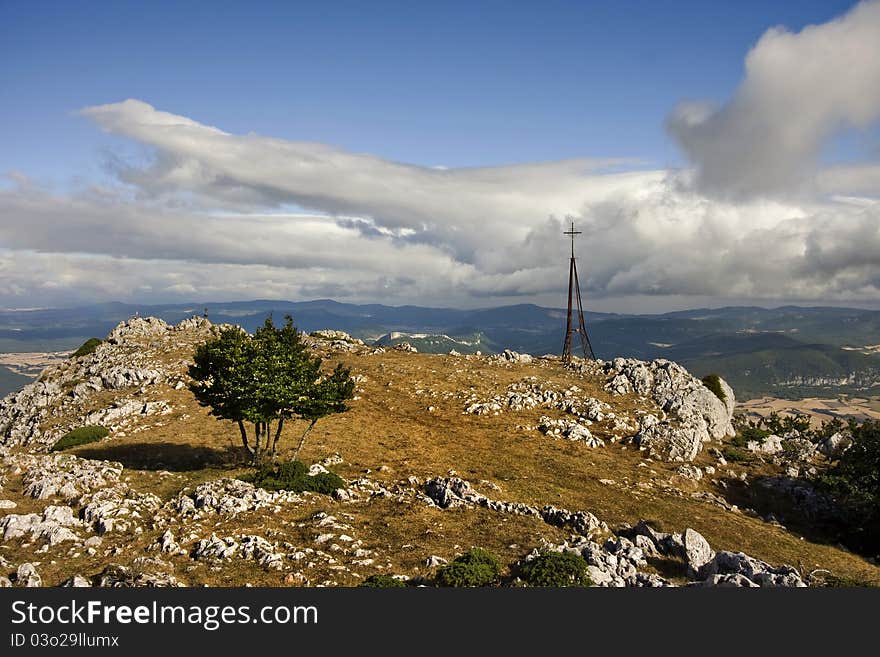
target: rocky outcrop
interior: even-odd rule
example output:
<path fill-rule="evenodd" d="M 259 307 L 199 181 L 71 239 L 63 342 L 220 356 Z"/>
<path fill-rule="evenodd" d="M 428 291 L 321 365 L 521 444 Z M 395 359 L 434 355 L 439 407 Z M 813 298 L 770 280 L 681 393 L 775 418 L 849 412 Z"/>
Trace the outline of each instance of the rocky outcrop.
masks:
<path fill-rule="evenodd" d="M 95 395 L 104 391 L 128 391 L 142 393 L 159 384 L 180 385 L 185 378 L 188 361 L 173 355 L 183 348 L 189 352 L 216 330 L 207 319 L 196 317 L 184 320 L 172 327 L 159 318 L 135 318 L 120 323 L 91 354 L 69 359 L 45 369 L 39 379 L 0 401 L 0 444 L 49 446 L 71 429 L 88 424 L 102 424 L 112 430 L 124 427 L 130 420 L 144 416 L 168 413 L 168 403 L 121 398 L 111 401 L 107 407 L 94 408 Z M 43 427 L 52 418 L 65 418 L 65 422 L 55 422 L 50 430 Z"/>
<path fill-rule="evenodd" d="M 698 429 L 690 425 L 678 426 L 669 422 L 659 420 L 655 415 L 647 414 L 641 418 L 639 432 L 633 440 L 653 458 L 670 461 L 692 461 L 702 448 L 703 440 Z"/>
<path fill-rule="evenodd" d="M 81 459 L 72 455 L 60 454 L 47 455 L 33 454 L 20 454 L 15 457 L 6 457 L 5 462 L 16 471 L 24 470 L 22 480 L 25 494 L 36 499 L 47 499 L 58 497 L 68 501 L 78 501 L 86 494 L 118 482 L 123 470 L 123 465 L 113 462 Z"/>
<path fill-rule="evenodd" d="M 271 492 L 240 480 L 231 478 L 224 478 L 200 484 L 195 490 L 184 490 L 174 502 L 175 511 L 186 517 L 202 517 L 208 514 L 219 514 L 232 515 L 264 509 L 276 512 L 280 510 L 282 504 L 294 504 L 303 501 L 299 494 L 288 491 L 277 491 Z"/>
<path fill-rule="evenodd" d="M 822 442 L 817 449 L 828 458 L 839 458 L 852 444 L 852 436 L 847 432 L 837 432 L 832 435 Z"/>
<path fill-rule="evenodd" d="M 87 497 L 87 502 L 82 511 L 83 520 L 92 525 L 99 534 L 114 532 L 138 534 L 142 533 L 145 523 L 152 518 L 162 505 L 161 500 L 155 495 L 134 490 L 123 484 L 102 489 Z"/>
<path fill-rule="evenodd" d="M 49 545 L 55 545 L 67 541 L 79 542 L 82 538 L 73 530 L 86 528 L 84 523 L 77 518 L 69 506 L 48 506 L 41 513 L 19 514 L 9 514 L 0 519 L 0 534 L 4 541 L 20 538 L 26 538 L 32 541 L 43 540 L 47 541 Z"/>
<path fill-rule="evenodd" d="M 783 451 L 782 438 L 776 435 L 770 434 L 760 441 L 748 441 L 746 446 L 749 451 L 760 454 L 772 455 L 777 454 Z"/>
<path fill-rule="evenodd" d="M 602 365 L 607 380 L 605 389 L 616 395 L 633 394 L 652 399 L 670 418 L 660 419 L 653 415 L 643 416 L 635 442 L 649 451 L 653 457 L 676 461 L 691 461 L 701 449 L 703 443 L 735 434 L 732 423 L 735 400 L 733 391 L 727 383 L 719 379 L 724 398 L 720 399 L 699 380 L 678 364 L 662 359 L 648 362 L 631 359 L 617 358 Z"/>
<path fill-rule="evenodd" d="M 776 567 L 742 553 L 714 552 L 706 539 L 690 527 L 680 534 L 658 532 L 643 521 L 629 532 L 640 545 L 647 546 L 648 551 L 658 555 L 681 559 L 684 563 L 691 581 L 689 585 L 710 586 L 770 587 L 807 587 L 806 583 L 795 568 L 787 565 Z"/>
<path fill-rule="evenodd" d="M 569 419 L 552 419 L 543 415 L 539 420 L 538 428 L 543 434 L 559 437 L 563 437 L 569 440 L 583 442 L 589 447 L 593 448 L 605 446 L 605 441 L 593 435 L 587 427 L 580 423 Z"/>
<path fill-rule="evenodd" d="M 228 560 L 236 557 L 247 560 L 251 560 L 270 570 L 282 570 L 284 566 L 285 554 L 277 550 L 277 546 L 260 536 L 243 534 L 237 537 L 229 536 L 220 538 L 213 534 L 208 538 L 198 541 L 193 549 L 192 557 L 197 560 Z"/>
<path fill-rule="evenodd" d="M 764 562 L 740 552 L 735 553 L 723 551 L 716 554 L 712 560 L 704 564 L 699 570 L 700 584 L 704 586 L 777 587 L 808 587 L 795 568 L 786 565 L 775 568 Z"/>
<path fill-rule="evenodd" d="M 453 508 L 459 506 L 475 505 L 499 512 L 540 518 L 550 525 L 569 528 L 582 535 L 588 536 L 597 531 L 608 531 L 607 525 L 599 520 L 591 513 L 584 511 L 573 512 L 550 505 L 539 507 L 527 505 L 522 503 L 493 500 L 473 489 L 469 482 L 458 477 L 438 477 L 427 480 L 424 487 L 427 498 L 442 508 Z"/>

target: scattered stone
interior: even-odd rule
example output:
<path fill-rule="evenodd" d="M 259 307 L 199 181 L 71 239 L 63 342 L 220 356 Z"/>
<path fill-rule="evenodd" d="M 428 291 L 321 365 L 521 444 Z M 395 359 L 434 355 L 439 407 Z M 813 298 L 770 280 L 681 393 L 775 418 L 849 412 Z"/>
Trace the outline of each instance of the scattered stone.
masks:
<path fill-rule="evenodd" d="M 773 455 L 783 451 L 782 440 L 779 436 L 771 434 L 766 437 L 761 441 L 748 441 L 746 446 L 748 450 L 755 453 Z"/>
<path fill-rule="evenodd" d="M 71 455 L 62 454 L 46 455 L 31 455 L 19 455 L 17 460 L 24 469 L 22 482 L 25 494 L 35 499 L 49 499 L 53 497 L 59 497 L 67 501 L 79 501 L 83 495 L 115 483 L 120 479 L 123 469 L 120 463 L 82 459 Z"/>
<path fill-rule="evenodd" d="M 685 479 L 696 481 L 700 481 L 703 476 L 703 471 L 698 467 L 689 464 L 685 464 L 676 469 L 676 474 Z"/>
<path fill-rule="evenodd" d="M 81 529 L 85 526 L 79 519 L 74 516 L 71 507 L 47 506 L 40 515 L 36 513 L 26 514 L 9 514 L 0 519 L 0 529 L 4 542 L 16 538 L 29 538 L 33 540 L 46 540 L 49 545 L 54 545 L 67 541 L 79 542 L 80 538 L 72 529 Z"/>
<path fill-rule="evenodd" d="M 83 588 L 92 586 L 91 582 L 86 578 L 78 574 L 77 574 L 64 581 L 61 585 L 63 587 L 70 587 Z"/>
<path fill-rule="evenodd" d="M 128 587 L 179 587 L 184 586 L 173 575 L 163 572 L 151 572 L 137 568 L 111 564 L 106 567 L 96 576 L 97 586 L 117 588 Z"/>
<path fill-rule="evenodd" d="M 234 515 L 266 508 L 279 508 L 283 504 L 294 504 L 303 501 L 299 495 L 290 491 L 268 491 L 238 479 L 230 478 L 222 478 L 199 485 L 191 493 L 187 488 L 178 496 L 174 504 L 175 509 L 184 516 L 200 517 L 210 513 Z"/>
<path fill-rule="evenodd" d="M 16 586 L 33 588 L 42 587 L 42 580 L 33 564 L 29 563 L 22 563 L 17 569 L 15 577 L 15 582 Z"/>
<path fill-rule="evenodd" d="M 559 437 L 563 437 L 569 440 L 583 442 L 590 448 L 602 447 L 605 445 L 604 441 L 594 436 L 587 427 L 577 422 L 566 419 L 561 419 L 555 420 L 545 416 L 541 416 L 539 420 L 538 429 L 545 434 Z"/>

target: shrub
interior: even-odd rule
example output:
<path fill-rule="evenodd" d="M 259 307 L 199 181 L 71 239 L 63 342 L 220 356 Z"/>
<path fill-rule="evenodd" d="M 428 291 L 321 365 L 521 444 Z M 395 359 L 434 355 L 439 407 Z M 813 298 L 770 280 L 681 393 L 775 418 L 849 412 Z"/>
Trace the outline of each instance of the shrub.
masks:
<path fill-rule="evenodd" d="M 98 338 L 90 338 L 77 349 L 72 355 L 74 358 L 88 355 L 94 352 L 103 341 Z"/>
<path fill-rule="evenodd" d="M 722 448 L 722 454 L 725 459 L 730 462 L 749 462 L 753 460 L 753 455 L 747 451 L 739 447 L 732 445 L 727 445 Z"/>
<path fill-rule="evenodd" d="M 747 447 L 748 442 L 752 441 L 761 442 L 771 433 L 768 430 L 762 429 L 756 426 L 748 426 L 737 433 L 737 435 L 731 440 L 731 444 L 736 447 L 743 448 Z"/>
<path fill-rule="evenodd" d="M 57 441 L 50 449 L 50 451 L 58 451 L 80 445 L 96 442 L 109 435 L 109 430 L 102 426 L 96 425 L 87 425 L 70 431 Z"/>
<path fill-rule="evenodd" d="M 718 374 L 712 373 L 702 378 L 702 382 L 710 391 L 714 393 L 716 397 L 724 403 L 727 401 L 726 395 L 721 385 L 721 380 Z"/>
<path fill-rule="evenodd" d="M 839 432 L 854 428 L 857 423 L 853 421 L 851 421 L 854 426 L 851 426 L 838 418 L 834 418 L 823 422 L 821 428 L 813 431 L 811 438 L 814 442 L 820 443 L 823 442 L 833 435 Z"/>
<path fill-rule="evenodd" d="M 590 586 L 592 582 L 587 571 L 587 562 L 577 554 L 567 553 L 546 552 L 521 566 L 520 575 L 530 586 L 547 587 L 569 587 Z"/>
<path fill-rule="evenodd" d="M 499 563 L 493 555 L 479 548 L 473 548 L 469 552 L 459 556 L 451 563 L 440 568 L 437 573 L 436 580 L 438 585 L 448 587 L 476 587 L 489 586 L 497 581 L 500 573 Z"/>
<path fill-rule="evenodd" d="M 390 575 L 384 574 L 374 574 L 365 579 L 358 587 L 375 588 L 396 588 L 407 587 L 405 582 Z"/>
<path fill-rule="evenodd" d="M 781 436 L 792 431 L 796 431 L 802 434 L 810 435 L 811 431 L 811 419 L 809 415 L 805 414 L 799 414 L 788 416 L 781 416 L 774 410 L 764 421 L 765 425 L 771 433 Z"/>
<path fill-rule="evenodd" d="M 301 461 L 296 460 L 280 463 L 269 463 L 261 465 L 251 474 L 245 475 L 240 478 L 266 490 L 287 490 L 295 492 L 311 491 L 326 494 L 330 494 L 337 489 L 346 487 L 345 481 L 335 473 L 329 472 L 323 473 L 313 476 L 309 476 L 307 466 Z"/>
<path fill-rule="evenodd" d="M 874 554 L 880 551 L 880 420 L 869 421 L 851 426 L 853 442 L 834 467 L 816 478 L 817 485 L 826 492 L 832 495 L 841 506 L 843 511 L 841 519 L 847 526 L 847 538 L 855 544 L 858 549 L 867 550 Z"/>

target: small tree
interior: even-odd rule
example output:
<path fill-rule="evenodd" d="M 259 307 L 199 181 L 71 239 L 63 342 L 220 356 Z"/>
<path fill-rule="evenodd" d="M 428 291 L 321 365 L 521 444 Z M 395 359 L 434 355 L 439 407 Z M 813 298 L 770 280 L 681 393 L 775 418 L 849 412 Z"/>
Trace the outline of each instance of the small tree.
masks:
<path fill-rule="evenodd" d="M 274 458 L 286 419 L 304 419 L 309 423 L 301 436 L 294 458 L 300 453 L 308 434 L 320 418 L 347 410 L 345 402 L 353 397 L 354 385 L 349 369 L 339 364 L 330 374 L 322 375 L 320 358 L 310 354 L 291 318 L 287 315 L 285 325 L 278 329 L 274 325 L 270 316 L 252 337 L 239 327 L 224 328 L 217 337 L 197 347 L 189 373 L 194 380 L 191 389 L 199 403 L 210 408 L 212 415 L 237 422 L 244 448 L 258 461 L 268 451 Z M 254 441 L 250 443 L 246 422 L 253 423 Z M 273 422 L 275 431 L 272 437 Z"/>

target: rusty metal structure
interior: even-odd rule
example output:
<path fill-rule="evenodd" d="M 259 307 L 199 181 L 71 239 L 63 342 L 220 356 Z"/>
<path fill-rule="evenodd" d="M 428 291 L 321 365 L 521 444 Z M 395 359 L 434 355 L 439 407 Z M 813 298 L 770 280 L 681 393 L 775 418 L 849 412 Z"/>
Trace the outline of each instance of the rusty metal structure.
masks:
<path fill-rule="evenodd" d="M 578 335 L 584 357 L 595 360 L 595 356 L 586 330 L 583 313 L 582 302 L 577 271 L 574 247 L 574 236 L 582 233 L 580 231 L 576 231 L 572 220 L 570 230 L 563 233 L 571 237 L 571 247 L 570 270 L 568 292 L 567 321 L 562 357 L 563 363 L 570 363 L 572 356 L 571 351 L 573 335 Z M 573 307 L 576 302 L 577 309 L 577 327 L 573 319 Z"/>

